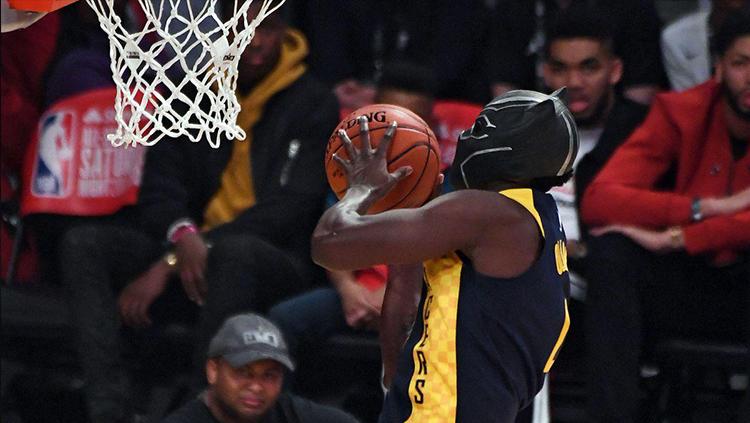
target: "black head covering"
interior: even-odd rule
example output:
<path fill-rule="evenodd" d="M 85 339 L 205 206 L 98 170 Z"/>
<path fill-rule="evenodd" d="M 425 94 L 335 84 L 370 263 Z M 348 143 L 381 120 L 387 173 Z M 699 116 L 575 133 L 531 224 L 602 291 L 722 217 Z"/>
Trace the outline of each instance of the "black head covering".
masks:
<path fill-rule="evenodd" d="M 527 90 L 514 90 L 497 97 L 485 106 L 472 126 L 460 135 L 451 171 L 453 187 L 474 188 L 501 181 L 524 183 L 540 178 L 560 177 L 570 172 L 578 150 L 578 134 L 574 120 L 565 104 L 565 87 L 549 95 Z"/>

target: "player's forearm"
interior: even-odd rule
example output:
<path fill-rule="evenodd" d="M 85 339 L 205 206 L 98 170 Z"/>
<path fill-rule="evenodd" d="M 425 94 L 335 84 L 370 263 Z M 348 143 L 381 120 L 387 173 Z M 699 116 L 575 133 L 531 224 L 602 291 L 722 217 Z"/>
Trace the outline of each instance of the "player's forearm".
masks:
<path fill-rule="evenodd" d="M 340 201 L 328 209 L 321 217 L 313 233 L 312 239 L 311 250 L 313 260 L 320 265 L 330 269 L 341 269 L 345 254 L 341 253 L 346 250 L 347 230 L 357 226 L 366 212 L 375 201 L 371 190 L 365 187 L 351 187 Z"/>
<path fill-rule="evenodd" d="M 382 307 L 380 327 L 380 334 L 381 352 L 384 370 L 384 386 L 389 387 L 396 370 L 397 359 L 409 335 L 417 313 L 422 281 L 422 264 L 407 265 L 389 266 L 389 276 Z"/>

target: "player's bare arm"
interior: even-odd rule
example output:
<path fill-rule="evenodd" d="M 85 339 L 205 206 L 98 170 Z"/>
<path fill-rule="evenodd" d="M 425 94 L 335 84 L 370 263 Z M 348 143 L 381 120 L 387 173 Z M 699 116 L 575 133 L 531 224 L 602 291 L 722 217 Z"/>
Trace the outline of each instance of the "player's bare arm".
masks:
<path fill-rule="evenodd" d="M 514 202 L 492 191 L 472 190 L 461 190 L 436 198 L 420 208 L 393 210 L 374 215 L 365 215 L 369 207 L 386 194 L 400 179 L 408 175 L 408 168 L 401 168 L 392 173 L 387 171 L 385 155 L 396 128 L 395 121 L 384 135 L 378 149 L 372 149 L 366 119 L 359 119 L 362 149 L 357 149 L 343 131 L 338 134 L 351 160 L 346 160 L 333 156 L 341 165 L 349 180 L 349 187 L 343 199 L 327 210 L 321 218 L 314 232 L 312 242 L 312 257 L 318 264 L 331 269 L 357 269 L 380 263 L 397 264 L 416 263 L 458 250 L 472 258 L 480 270 L 499 276 L 509 276 L 522 272 L 533 262 L 538 246 L 522 242 L 529 239 L 528 232 L 538 233 L 532 217 Z M 474 257 L 474 250 L 481 245 L 482 255 Z"/>
<path fill-rule="evenodd" d="M 383 302 L 379 334 L 384 372 L 383 379 L 383 385 L 388 388 L 396 370 L 397 358 L 403 347 L 409 335 L 417 314 L 417 309 L 420 297 L 423 280 L 423 268 L 421 263 L 401 265 L 391 265 L 388 269 L 388 281 Z"/>

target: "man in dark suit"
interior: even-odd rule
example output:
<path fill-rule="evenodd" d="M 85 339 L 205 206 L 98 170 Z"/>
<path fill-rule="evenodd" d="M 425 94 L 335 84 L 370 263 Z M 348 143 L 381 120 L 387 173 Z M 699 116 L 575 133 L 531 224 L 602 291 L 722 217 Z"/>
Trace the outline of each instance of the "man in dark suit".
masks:
<path fill-rule="evenodd" d="M 538 67 L 543 58 L 544 42 L 559 16 L 577 10 L 587 12 L 608 22 L 613 42 L 614 51 L 623 61 L 624 71 L 620 85 L 626 97 L 642 103 L 649 103 L 653 96 L 665 82 L 659 47 L 660 22 L 652 0 L 498 0 L 495 15 L 493 50 L 492 88 L 495 96 L 513 88 L 534 89 L 540 85 Z"/>
<path fill-rule="evenodd" d="M 590 236 L 588 229 L 581 221 L 579 214 L 580 204 L 584 191 L 614 152 L 640 123 L 647 113 L 647 108 L 620 95 L 615 88 L 623 74 L 623 62 L 613 49 L 613 39 L 609 28 L 602 19 L 592 14 L 569 11 L 560 15 L 550 29 L 545 50 L 543 72 L 545 84 L 553 91 L 567 85 L 569 96 L 569 106 L 578 127 L 580 147 L 574 162 L 575 176 L 565 185 L 553 188 L 551 192 L 557 203 L 560 217 L 567 236 L 568 261 L 571 283 L 571 297 L 570 306 L 574 321 L 584 321 L 576 316 L 584 312 L 583 304 L 587 291 L 587 270 L 590 259 L 587 246 Z M 569 353 L 583 350 L 583 325 L 572 325 L 567 348 L 563 350 L 560 362 L 561 367 L 575 364 L 566 358 L 575 356 L 578 361 L 583 355 Z"/>
<path fill-rule="evenodd" d="M 581 278 L 585 265 L 587 230 L 581 223 L 578 214 L 581 197 L 585 189 L 615 150 L 645 117 L 648 108 L 618 95 L 615 87 L 620 81 L 623 74 L 623 62 L 613 49 L 613 39 L 609 28 L 601 18 L 589 12 L 573 10 L 560 14 L 548 33 L 543 72 L 545 83 L 552 91 L 567 86 L 569 99 L 569 108 L 578 126 L 580 145 L 574 164 L 575 177 L 563 186 L 553 188 L 551 194 L 555 197 L 568 241 L 569 265 L 574 274 L 571 278 L 574 287 L 583 287 Z"/>

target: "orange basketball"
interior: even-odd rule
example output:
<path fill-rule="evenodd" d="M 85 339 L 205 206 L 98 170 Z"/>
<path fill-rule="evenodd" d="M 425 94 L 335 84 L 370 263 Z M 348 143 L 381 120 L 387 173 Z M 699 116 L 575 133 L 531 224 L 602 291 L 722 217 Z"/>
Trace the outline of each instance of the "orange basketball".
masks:
<path fill-rule="evenodd" d="M 349 158 L 337 134 L 339 129 L 344 129 L 356 148 L 361 148 L 360 129 L 356 118 L 363 115 L 368 118 L 371 144 L 373 148 L 377 148 L 380 141 L 391 122 L 396 121 L 398 126 L 387 153 L 388 170 L 392 172 L 404 166 L 410 166 L 414 171 L 402 180 L 383 198 L 376 203 L 368 210 L 369 215 L 393 209 L 420 207 L 430 198 L 439 175 L 440 155 L 438 143 L 434 134 L 424 120 L 406 108 L 387 104 L 376 104 L 363 107 L 354 111 L 341 121 L 334 131 L 329 140 L 326 153 L 325 164 L 328 181 L 338 198 L 342 198 L 348 188 L 346 176 L 338 163 L 331 157 L 336 152 L 343 160 Z"/>

